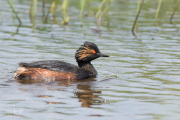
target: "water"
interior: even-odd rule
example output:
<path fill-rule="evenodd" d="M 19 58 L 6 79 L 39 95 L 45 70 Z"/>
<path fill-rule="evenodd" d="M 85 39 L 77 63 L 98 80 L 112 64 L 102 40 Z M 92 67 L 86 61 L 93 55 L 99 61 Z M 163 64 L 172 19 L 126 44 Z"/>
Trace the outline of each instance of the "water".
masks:
<path fill-rule="evenodd" d="M 162 120 L 167 120 L 171 119 L 175 120 L 180 118 L 179 112 L 180 100 L 180 70 L 179 72 L 180 64 L 180 49 L 179 45 L 180 31 L 179 33 L 180 24 L 179 20 L 180 16 L 177 11 L 174 17 L 173 24 L 169 24 L 169 18 L 175 4 L 171 1 L 163 1 L 157 24 L 154 19 L 157 3 L 153 1 L 145 1 L 143 10 L 138 20 L 138 26 L 137 39 L 131 34 L 131 30 L 135 17 L 137 2 L 133 0 L 125 1 L 118 1 L 114 0 L 111 5 L 109 16 L 104 16 L 101 28 L 102 32 L 98 33 L 93 29 L 97 29 L 97 19 L 92 15 L 87 17 L 83 17 L 83 24 L 79 16 L 79 3 L 71 1 L 69 6 L 68 13 L 70 17 L 69 25 L 64 26 L 60 24 L 62 20 L 60 12 L 57 17 L 58 24 L 53 21 L 51 16 L 48 24 L 43 24 L 41 17 L 41 3 L 39 0 L 37 9 L 38 11 L 36 22 L 37 26 L 30 22 L 29 13 L 30 1 L 14 0 L 14 6 L 24 24 L 19 28 L 17 33 L 18 22 L 6 1 L 7 0 L 0 0 L 0 58 L 0 92 L 1 96 L 0 103 L 0 116 L 2 120 L 13 119 L 13 120 L 26 119 L 60 119 L 65 120 L 80 119 L 117 120 L 121 119 L 126 120 L 155 119 Z M 97 78 L 92 78 L 80 81 L 51 82 L 47 83 L 33 83 L 33 81 L 14 81 L 12 72 L 16 70 L 19 62 L 29 62 L 41 60 L 59 60 L 75 64 L 74 54 L 76 50 L 84 41 L 90 41 L 96 43 L 99 47 L 102 53 L 112 56 L 108 58 L 100 58 L 92 62 L 99 74 Z M 92 2 L 92 7 L 98 6 L 100 2 Z M 48 10 L 50 3 L 46 3 L 46 10 Z"/>

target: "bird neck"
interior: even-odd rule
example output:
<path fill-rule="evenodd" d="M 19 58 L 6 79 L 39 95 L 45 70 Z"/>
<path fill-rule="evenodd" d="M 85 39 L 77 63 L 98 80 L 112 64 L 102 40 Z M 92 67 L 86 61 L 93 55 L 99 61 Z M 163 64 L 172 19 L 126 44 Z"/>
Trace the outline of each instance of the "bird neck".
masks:
<path fill-rule="evenodd" d="M 93 66 L 89 61 L 87 62 L 81 61 L 77 61 L 79 67 L 83 69 L 89 73 L 93 78 L 94 75 L 94 78 L 97 74 L 97 72 Z"/>

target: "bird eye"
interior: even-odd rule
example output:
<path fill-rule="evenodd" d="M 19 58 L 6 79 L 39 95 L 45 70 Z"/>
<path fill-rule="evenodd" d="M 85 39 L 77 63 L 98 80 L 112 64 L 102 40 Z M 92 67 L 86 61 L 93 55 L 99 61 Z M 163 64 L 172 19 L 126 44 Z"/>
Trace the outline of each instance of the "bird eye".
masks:
<path fill-rule="evenodd" d="M 95 49 L 94 51 L 93 49 L 92 53 L 96 53 Z"/>

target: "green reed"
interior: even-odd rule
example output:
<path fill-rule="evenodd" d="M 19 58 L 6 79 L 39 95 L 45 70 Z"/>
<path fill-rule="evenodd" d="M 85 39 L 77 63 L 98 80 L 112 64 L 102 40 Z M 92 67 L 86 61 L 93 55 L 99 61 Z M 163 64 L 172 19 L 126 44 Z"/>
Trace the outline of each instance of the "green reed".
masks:
<path fill-rule="evenodd" d="M 142 8 L 144 1 L 144 0 L 141 1 L 141 6 L 140 4 L 140 0 L 138 0 L 137 11 L 136 17 L 133 25 L 132 30 L 131 30 L 133 35 L 136 36 L 134 30 L 136 27 L 137 21 L 140 14 L 140 12 Z M 156 25 L 158 26 L 158 22 L 157 21 L 161 7 L 163 1 L 161 0 L 159 0 L 158 3 L 158 4 L 155 16 Z M 172 23 L 172 20 L 176 11 L 177 11 L 179 3 L 180 0 L 176 0 L 176 4 L 171 15 L 170 19 L 170 23 Z"/>
<path fill-rule="evenodd" d="M 180 0 L 177 0 L 176 3 L 176 4 L 171 15 L 170 20 L 171 25 L 172 24 L 172 20 L 176 11 L 178 10 L 178 5 L 179 7 Z"/>
<path fill-rule="evenodd" d="M 155 18 L 156 22 L 157 21 L 160 9 L 162 2 L 162 0 L 159 0 L 159 1 L 156 13 Z"/>
<path fill-rule="evenodd" d="M 70 18 L 67 14 L 67 9 L 69 2 L 69 0 L 63 0 L 62 4 L 61 5 L 61 10 L 63 15 L 62 18 L 63 21 L 60 23 L 63 25 L 67 25 L 69 21 Z"/>
<path fill-rule="evenodd" d="M 81 7 L 80 11 L 80 15 L 82 18 L 84 8 L 86 1 L 87 0 L 80 0 L 80 7 Z"/>
<path fill-rule="evenodd" d="M 21 20 L 18 15 L 16 11 L 15 10 L 13 4 L 14 6 L 14 0 L 11 1 L 11 2 L 8 0 L 7 1 L 11 8 L 13 13 L 14 13 L 16 17 L 19 22 L 19 26 L 17 28 L 16 33 L 18 33 L 19 29 L 20 28 L 22 24 Z"/>
<path fill-rule="evenodd" d="M 138 18 L 144 2 L 144 0 L 142 0 L 141 4 L 138 10 L 131 32 L 132 31 L 132 33 L 135 36 L 136 36 L 134 32 L 134 28 L 135 28 Z M 139 4 L 139 3 L 138 4 Z M 139 6 L 139 5 L 138 5 Z"/>
<path fill-rule="evenodd" d="M 8 0 L 7 1 L 11 8 L 13 13 L 14 13 L 19 22 L 19 26 L 20 25 L 22 24 L 21 20 L 18 15 L 14 8 L 13 4 L 14 2 L 12 0 L 12 3 Z"/>
<path fill-rule="evenodd" d="M 33 28 L 35 28 L 36 24 L 37 13 L 37 9 L 42 11 L 42 18 L 43 22 L 47 23 L 49 22 L 51 17 L 52 17 L 55 23 L 58 24 L 59 24 L 59 22 L 56 18 L 57 15 L 61 15 L 61 17 L 62 19 L 60 24 L 63 25 L 67 25 L 70 19 L 71 19 L 69 15 L 68 14 L 68 9 L 70 5 L 69 5 L 72 0 L 36 0 L 31 0 L 31 2 L 29 10 L 29 15 L 31 22 L 32 24 L 33 22 Z M 94 16 L 97 20 L 97 30 L 100 30 L 100 26 L 102 25 L 102 21 L 105 15 L 108 19 L 110 18 L 108 12 L 109 14 L 110 7 L 113 0 L 103 0 L 99 1 L 99 5 L 97 7 L 91 6 L 91 3 L 94 1 L 92 0 L 78 0 L 75 2 L 79 2 L 80 8 L 79 12 L 81 20 L 85 17 L 89 15 Z M 135 29 L 137 30 L 138 27 L 137 26 L 138 18 L 140 14 L 140 11 L 142 11 L 143 4 L 145 0 L 141 0 L 137 0 L 138 4 L 137 5 L 137 13 L 135 18 L 134 23 L 132 27 L 132 34 L 135 36 L 134 28 Z M 7 0 L 7 1 L 16 17 L 19 22 L 19 24 L 22 24 L 21 20 L 18 15 L 14 8 L 13 3 L 14 0 L 12 0 L 12 2 L 9 1 L 11 0 Z M 162 3 L 166 1 L 160 0 L 158 0 L 157 11 L 156 9 L 155 19 L 157 23 L 157 21 L 162 4 Z M 172 13 L 170 17 L 170 21 L 172 24 L 172 20 L 178 8 L 179 2 L 180 0 L 173 0 L 176 1 L 176 4 L 173 9 Z M 41 3 L 39 2 L 41 1 L 42 4 L 42 8 L 38 8 L 37 3 Z M 49 4 L 49 7 L 46 7 L 46 4 Z M 84 14 L 86 10 L 87 14 Z"/>

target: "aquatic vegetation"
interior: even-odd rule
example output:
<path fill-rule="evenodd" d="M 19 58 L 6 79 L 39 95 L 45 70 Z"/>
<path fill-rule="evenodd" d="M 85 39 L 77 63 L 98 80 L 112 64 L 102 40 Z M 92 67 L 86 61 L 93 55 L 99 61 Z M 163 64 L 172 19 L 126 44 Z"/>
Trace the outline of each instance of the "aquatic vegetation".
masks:
<path fill-rule="evenodd" d="M 138 7 L 138 11 L 132 28 L 132 33 L 135 37 L 136 36 L 134 32 L 134 29 L 136 25 L 138 18 L 139 15 L 143 5 L 144 1 L 145 0 L 142 0 L 140 7 Z M 137 3 L 139 4 L 140 2 Z M 139 6 L 139 5 L 138 5 L 138 6 Z"/>
<path fill-rule="evenodd" d="M 176 11 L 178 10 L 178 8 L 180 0 L 177 0 L 176 3 L 176 4 L 171 15 L 170 20 L 171 25 L 172 24 L 172 20 Z"/>
<path fill-rule="evenodd" d="M 11 2 L 8 0 L 7 1 L 11 8 L 13 13 L 14 13 L 19 22 L 19 26 L 18 26 L 17 31 L 18 33 L 18 29 L 22 24 L 21 20 L 18 15 L 14 8 L 13 3 L 13 1 Z"/>
<path fill-rule="evenodd" d="M 134 30 L 136 28 L 138 27 L 136 26 L 139 15 L 143 5 L 144 1 L 144 0 L 141 1 L 141 6 L 140 4 L 140 0 L 138 0 L 137 11 L 136 17 L 132 28 L 131 30 L 133 35 L 136 36 Z M 155 16 L 156 26 L 158 26 L 158 21 L 157 21 L 161 7 L 162 3 L 162 0 L 159 0 L 158 3 L 158 4 Z M 175 12 L 176 11 L 177 11 L 179 3 L 179 0 L 176 0 L 176 4 L 171 15 L 170 19 L 170 23 L 172 24 L 172 20 L 174 16 Z"/>
<path fill-rule="evenodd" d="M 47 23 L 51 21 L 52 19 L 50 18 L 53 18 L 54 23 L 62 25 L 67 25 L 71 19 L 71 16 L 67 15 L 71 12 L 68 11 L 70 7 L 72 4 L 70 3 L 79 4 L 79 16 L 81 20 L 81 21 L 83 25 L 83 18 L 90 16 L 95 18 L 97 21 L 97 30 L 95 31 L 100 31 L 100 28 L 102 24 L 105 17 L 103 16 L 106 16 L 108 24 L 109 24 L 110 19 L 109 15 L 111 4 L 114 1 L 112 0 L 99 0 L 95 1 L 91 0 L 81 0 L 77 1 L 67 0 L 31 0 L 29 11 L 29 17 L 32 24 L 33 22 L 33 26 L 34 30 L 36 28 L 37 10 L 38 9 L 41 13 L 39 14 L 38 12 L 38 15 L 42 14 L 42 19 L 43 23 Z M 138 28 L 137 24 L 138 22 L 138 18 L 141 14 L 140 12 L 145 8 L 146 4 L 149 4 L 147 0 L 144 2 L 146 0 L 137 0 L 137 10 L 136 14 L 134 12 L 134 16 L 136 15 L 134 22 L 131 30 L 133 35 L 135 36 L 134 28 L 137 32 Z M 160 0 L 152 2 L 156 6 L 156 11 L 155 16 L 156 26 L 158 26 L 158 19 L 160 12 L 162 8 L 162 4 L 167 4 L 170 2 L 168 0 L 162 1 L 163 0 Z M 174 18 L 175 13 L 178 9 L 179 2 L 180 0 L 174 0 L 175 4 L 174 8 L 171 9 L 173 9 L 169 18 L 170 18 L 170 23 L 172 23 L 172 19 Z M 13 6 L 13 1 L 11 2 L 8 0 L 7 1 L 16 17 L 19 22 L 20 26 L 22 24 L 21 20 L 18 15 L 18 14 Z M 95 3 L 96 3 L 96 7 L 91 5 Z M 42 6 L 42 8 L 39 8 L 39 6 Z M 61 22 L 60 20 L 59 18 L 61 18 Z"/>
<path fill-rule="evenodd" d="M 22 24 L 21 20 L 18 15 L 14 8 L 13 3 L 12 3 L 8 0 L 7 1 L 11 8 L 13 13 L 14 13 L 19 22 L 20 26 Z"/>

